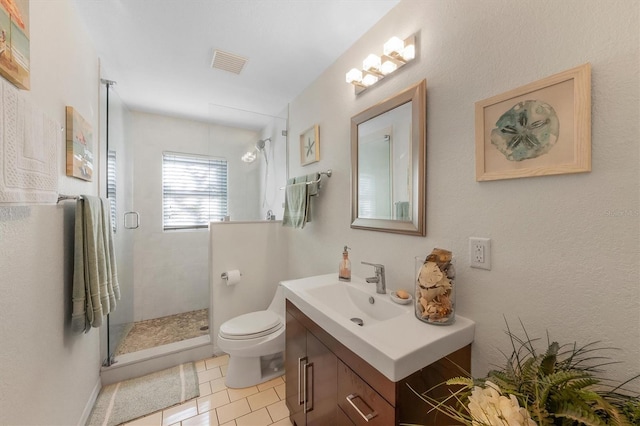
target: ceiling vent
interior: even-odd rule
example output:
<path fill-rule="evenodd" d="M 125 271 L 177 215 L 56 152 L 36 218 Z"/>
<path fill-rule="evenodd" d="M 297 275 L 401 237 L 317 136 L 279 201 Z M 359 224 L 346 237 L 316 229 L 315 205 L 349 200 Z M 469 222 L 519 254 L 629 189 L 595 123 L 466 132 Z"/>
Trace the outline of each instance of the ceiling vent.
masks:
<path fill-rule="evenodd" d="M 226 52 L 218 50 L 214 50 L 213 56 L 211 64 L 212 68 L 226 71 L 237 74 L 240 74 L 244 67 L 247 62 L 246 58 Z"/>

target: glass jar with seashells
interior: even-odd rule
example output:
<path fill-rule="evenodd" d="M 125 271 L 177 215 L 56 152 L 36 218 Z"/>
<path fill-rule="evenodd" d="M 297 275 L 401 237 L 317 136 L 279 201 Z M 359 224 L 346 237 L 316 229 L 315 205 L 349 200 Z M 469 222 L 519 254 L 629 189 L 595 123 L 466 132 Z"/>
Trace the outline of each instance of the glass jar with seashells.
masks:
<path fill-rule="evenodd" d="M 453 323 L 455 319 L 455 260 L 451 252 L 443 249 L 436 248 L 426 257 L 415 257 L 416 278 L 415 287 L 415 314 L 418 319 L 424 322 L 437 325 L 448 325 Z"/>

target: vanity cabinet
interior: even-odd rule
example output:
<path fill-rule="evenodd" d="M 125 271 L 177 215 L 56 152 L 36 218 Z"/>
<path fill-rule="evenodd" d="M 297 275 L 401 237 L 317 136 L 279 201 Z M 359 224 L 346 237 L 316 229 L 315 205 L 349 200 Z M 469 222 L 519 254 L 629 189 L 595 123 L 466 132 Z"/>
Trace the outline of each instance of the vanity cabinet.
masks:
<path fill-rule="evenodd" d="M 321 426 L 334 424 L 336 415 L 337 357 L 297 319 L 287 309 L 286 322 L 286 336 L 285 369 L 287 382 L 286 391 L 286 402 L 289 409 L 291 422 L 298 426 L 307 425 L 311 426 L 316 425 Z"/>
<path fill-rule="evenodd" d="M 443 426 L 457 424 L 446 416 L 434 412 L 428 413 L 430 407 L 415 394 L 409 386 L 421 393 L 448 379 L 463 374 L 459 367 L 470 372 L 471 345 L 466 346 L 396 382 L 390 380 L 316 324 L 291 302 L 286 300 L 286 402 L 290 412 L 290 420 L 295 426 L 312 425 L 329 425 L 348 426 L 355 425 L 390 426 L 402 423 Z M 430 395 L 436 397 L 446 394 L 446 389 L 439 389 L 443 393 Z"/>

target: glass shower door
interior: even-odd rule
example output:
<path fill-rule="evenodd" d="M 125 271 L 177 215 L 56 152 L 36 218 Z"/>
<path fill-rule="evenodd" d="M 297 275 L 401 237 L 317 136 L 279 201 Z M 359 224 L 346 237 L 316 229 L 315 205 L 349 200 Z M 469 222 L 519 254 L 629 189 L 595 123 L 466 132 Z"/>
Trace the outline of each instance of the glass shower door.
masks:
<path fill-rule="evenodd" d="M 131 144 L 127 143 L 128 119 L 128 112 L 114 88 L 115 83 L 108 80 L 102 80 L 100 95 L 101 104 L 100 117 L 100 136 L 106 149 L 106 184 L 107 196 L 111 202 L 111 223 L 114 233 L 114 246 L 116 257 L 121 298 L 116 305 L 116 309 L 108 316 L 106 337 L 102 339 L 103 345 L 104 365 L 111 365 L 121 340 L 128 332 L 133 322 L 133 235 L 131 215 L 126 215 L 133 210 L 133 154 Z"/>

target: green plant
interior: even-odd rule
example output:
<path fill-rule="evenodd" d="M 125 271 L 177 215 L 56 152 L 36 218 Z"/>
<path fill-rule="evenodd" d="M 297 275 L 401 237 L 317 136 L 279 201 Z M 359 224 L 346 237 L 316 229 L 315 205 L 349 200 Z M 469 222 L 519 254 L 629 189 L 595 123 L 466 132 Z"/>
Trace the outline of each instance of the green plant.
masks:
<path fill-rule="evenodd" d="M 602 367 L 614 363 L 610 358 L 598 354 L 609 349 L 600 347 L 598 341 L 583 346 L 558 344 L 547 337 L 547 349 L 542 353 L 538 352 L 534 345 L 538 339 L 530 339 L 523 325 L 524 339 L 512 333 L 507 323 L 507 334 L 510 338 L 512 350 L 503 369 L 491 370 L 485 378 L 457 377 L 439 385 L 453 387 L 445 400 L 437 400 L 429 396 L 429 390 L 419 396 L 433 408 L 466 425 L 475 426 L 574 426 L 578 425 L 597 426 L 640 426 L 640 394 L 624 390 L 624 386 L 640 375 L 615 386 L 607 379 L 600 377 Z"/>

